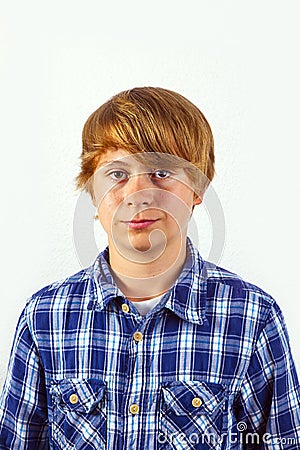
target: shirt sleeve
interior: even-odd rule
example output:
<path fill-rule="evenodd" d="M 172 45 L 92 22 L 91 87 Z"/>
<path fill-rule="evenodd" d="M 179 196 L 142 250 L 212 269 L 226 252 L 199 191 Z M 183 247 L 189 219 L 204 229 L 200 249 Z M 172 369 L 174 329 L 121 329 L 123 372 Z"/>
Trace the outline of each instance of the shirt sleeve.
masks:
<path fill-rule="evenodd" d="M 0 449 L 37 450 L 44 450 L 49 448 L 47 410 L 47 400 L 43 368 L 42 367 L 38 352 L 29 329 L 26 318 L 26 308 L 21 315 L 18 323 L 11 352 L 9 365 L 6 378 L 0 399 Z"/>
<path fill-rule="evenodd" d="M 236 403 L 237 427 L 237 433 L 240 437 L 243 449 L 294 450 L 300 447 L 300 388 L 295 366 L 291 353 L 289 338 L 283 315 L 278 305 L 274 303 L 263 330 L 260 334 L 245 377 L 242 384 Z"/>

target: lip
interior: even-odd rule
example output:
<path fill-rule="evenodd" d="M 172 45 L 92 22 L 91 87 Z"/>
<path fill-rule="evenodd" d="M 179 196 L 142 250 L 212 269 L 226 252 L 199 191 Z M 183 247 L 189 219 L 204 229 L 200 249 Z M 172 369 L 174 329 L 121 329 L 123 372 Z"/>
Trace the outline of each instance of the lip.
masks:
<path fill-rule="evenodd" d="M 123 221 L 129 228 L 134 229 L 142 229 L 146 228 L 154 223 L 160 219 L 144 219 L 140 220 L 124 221 Z"/>

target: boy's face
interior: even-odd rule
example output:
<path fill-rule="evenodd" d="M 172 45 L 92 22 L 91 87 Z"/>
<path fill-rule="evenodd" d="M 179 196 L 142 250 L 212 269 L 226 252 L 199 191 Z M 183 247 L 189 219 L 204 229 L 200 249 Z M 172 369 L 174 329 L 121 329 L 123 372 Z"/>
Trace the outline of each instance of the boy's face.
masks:
<path fill-rule="evenodd" d="M 195 194 L 190 181 L 184 170 L 177 161 L 181 158 L 174 157 L 174 162 L 153 159 L 153 154 L 142 153 L 142 160 L 122 149 L 107 151 L 100 159 L 93 183 L 94 193 L 93 203 L 97 208 L 100 221 L 107 235 L 110 248 L 114 247 L 121 255 L 137 262 L 149 262 L 161 255 L 166 246 L 174 245 L 175 248 L 185 243 L 188 223 L 191 216 L 193 205 L 201 203 L 201 199 Z"/>

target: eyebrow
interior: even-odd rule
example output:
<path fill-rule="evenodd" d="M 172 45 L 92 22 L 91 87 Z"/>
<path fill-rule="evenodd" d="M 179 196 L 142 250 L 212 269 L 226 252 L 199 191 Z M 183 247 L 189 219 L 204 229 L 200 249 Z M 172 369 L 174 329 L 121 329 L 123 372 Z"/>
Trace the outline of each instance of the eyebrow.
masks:
<path fill-rule="evenodd" d="M 105 161 L 101 162 L 99 167 L 104 167 L 118 166 L 122 165 L 128 167 L 131 165 L 126 162 L 121 160 L 114 160 L 112 161 Z"/>

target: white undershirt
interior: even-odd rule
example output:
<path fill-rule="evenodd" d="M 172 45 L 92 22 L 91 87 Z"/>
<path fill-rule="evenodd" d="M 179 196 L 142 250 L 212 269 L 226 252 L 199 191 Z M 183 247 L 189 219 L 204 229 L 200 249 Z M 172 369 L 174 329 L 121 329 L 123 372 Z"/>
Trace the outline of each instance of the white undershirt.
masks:
<path fill-rule="evenodd" d="M 158 296 L 148 300 L 136 301 L 131 301 L 129 300 L 135 307 L 142 316 L 146 315 L 147 313 L 157 305 L 164 294 Z M 120 291 L 122 295 L 126 296 Z"/>

